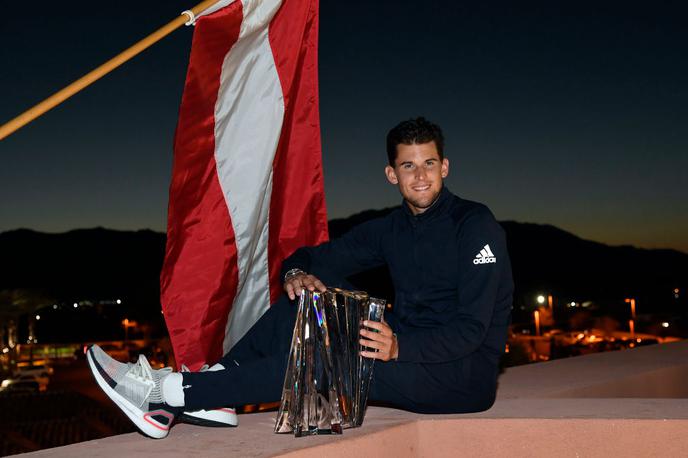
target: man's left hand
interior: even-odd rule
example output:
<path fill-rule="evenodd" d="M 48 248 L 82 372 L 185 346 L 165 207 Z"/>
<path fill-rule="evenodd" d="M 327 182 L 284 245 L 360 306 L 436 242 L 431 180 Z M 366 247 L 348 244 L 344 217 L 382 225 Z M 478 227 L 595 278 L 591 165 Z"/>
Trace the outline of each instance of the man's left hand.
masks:
<path fill-rule="evenodd" d="M 387 361 L 398 358 L 398 345 L 396 337 L 391 328 L 385 321 L 379 322 L 365 320 L 363 323 L 364 328 L 361 328 L 360 333 L 362 337 L 358 342 L 365 347 L 369 347 L 367 351 L 361 351 L 360 354 L 365 357 Z M 376 332 L 365 328 L 370 328 L 376 330 Z"/>

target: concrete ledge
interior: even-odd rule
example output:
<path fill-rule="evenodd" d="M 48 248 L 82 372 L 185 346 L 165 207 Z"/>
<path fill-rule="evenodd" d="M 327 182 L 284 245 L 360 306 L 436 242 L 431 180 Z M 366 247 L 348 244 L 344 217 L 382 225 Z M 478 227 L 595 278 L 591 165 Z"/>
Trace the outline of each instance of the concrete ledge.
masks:
<path fill-rule="evenodd" d="M 391 409 L 370 407 L 363 427 L 346 431 L 340 436 L 319 436 L 299 438 L 272 433 L 275 412 L 244 415 L 240 417 L 240 427 L 233 429 L 216 429 L 176 425 L 168 438 L 156 441 L 135 433 L 35 452 L 27 455 L 57 457 L 115 457 L 128 456 L 205 457 L 250 456 L 349 457 L 353 455 L 406 457 L 421 456 L 544 456 L 614 456 L 623 454 L 637 456 L 683 456 L 688 448 L 688 380 L 688 341 L 592 355 L 511 368 L 502 375 L 496 405 L 487 412 L 467 415 L 422 415 Z"/>
<path fill-rule="evenodd" d="M 129 434 L 36 452 L 27 455 L 61 458 L 84 457 L 158 456 L 177 457 L 264 457 L 268 456 L 328 458 L 347 457 L 358 454 L 374 457 L 458 456 L 495 457 L 529 456 L 533 457 L 570 456 L 606 457 L 627 454 L 634 456 L 682 456 L 688 446 L 688 420 L 668 420 L 543 419 L 471 419 L 465 418 L 403 419 L 386 417 L 386 412 L 370 412 L 376 420 L 357 430 L 347 430 L 343 436 L 317 436 L 297 439 L 289 435 L 275 435 L 270 431 L 275 417 L 271 412 L 244 416 L 245 422 L 237 429 L 224 430 L 178 425 L 167 439 L 156 441 L 137 434 Z"/>

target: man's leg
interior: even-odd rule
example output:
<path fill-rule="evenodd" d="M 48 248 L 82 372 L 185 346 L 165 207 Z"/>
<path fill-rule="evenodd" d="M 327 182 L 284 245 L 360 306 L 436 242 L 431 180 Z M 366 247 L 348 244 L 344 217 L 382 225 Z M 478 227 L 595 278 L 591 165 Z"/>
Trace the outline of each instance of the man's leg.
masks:
<path fill-rule="evenodd" d="M 236 345 L 218 362 L 226 369 L 214 372 L 192 373 L 183 373 L 185 410 L 214 408 L 229 405 L 239 405 L 271 402 L 280 400 L 286 370 L 297 309 L 297 305 L 283 293 L 279 298 Z M 351 284 L 336 275 L 325 266 L 313 266 L 312 273 L 327 285 L 350 289 L 355 289 Z"/>
<path fill-rule="evenodd" d="M 295 320 L 297 308 L 284 294 L 276 301 L 247 333 L 219 362 L 225 369 L 211 372 L 193 373 L 183 373 L 184 404 L 185 410 L 193 410 L 215 408 L 222 406 L 252 404 L 276 401 L 280 399 Z"/>
<path fill-rule="evenodd" d="M 428 364 L 385 362 L 376 362 L 369 397 L 370 403 L 378 403 L 420 413 L 463 413 L 483 411 L 489 409 L 495 401 L 497 368 L 483 356 L 476 353 L 457 361 L 440 364 Z"/>

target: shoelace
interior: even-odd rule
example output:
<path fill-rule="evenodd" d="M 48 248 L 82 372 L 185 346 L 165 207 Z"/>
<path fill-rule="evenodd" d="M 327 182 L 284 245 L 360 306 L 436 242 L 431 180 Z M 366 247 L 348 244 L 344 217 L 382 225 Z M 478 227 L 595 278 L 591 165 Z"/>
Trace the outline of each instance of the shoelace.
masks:
<path fill-rule="evenodd" d="M 149 363 L 147 359 L 144 355 L 139 355 L 139 358 L 136 364 L 133 364 L 129 372 L 132 376 L 141 381 L 146 383 L 153 382 L 154 384 L 153 370 Z M 172 373 L 172 368 L 170 367 L 165 367 L 156 371 L 162 374 Z"/>
<path fill-rule="evenodd" d="M 145 356 L 139 354 L 139 358 L 136 364 L 133 365 L 129 372 L 133 377 L 143 382 L 153 382 L 152 369 Z"/>

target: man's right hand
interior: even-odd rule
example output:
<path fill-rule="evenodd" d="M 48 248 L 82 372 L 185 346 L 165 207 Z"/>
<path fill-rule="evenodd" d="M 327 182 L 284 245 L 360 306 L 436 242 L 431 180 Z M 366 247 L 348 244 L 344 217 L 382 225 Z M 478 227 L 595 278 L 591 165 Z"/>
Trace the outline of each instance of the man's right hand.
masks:
<path fill-rule="evenodd" d="M 317 290 L 321 292 L 326 292 L 326 286 L 316 277 L 301 271 L 301 273 L 288 277 L 285 281 L 283 287 L 288 296 L 291 300 L 295 299 L 298 294 L 299 296 L 304 288 L 305 288 L 311 291 Z"/>

